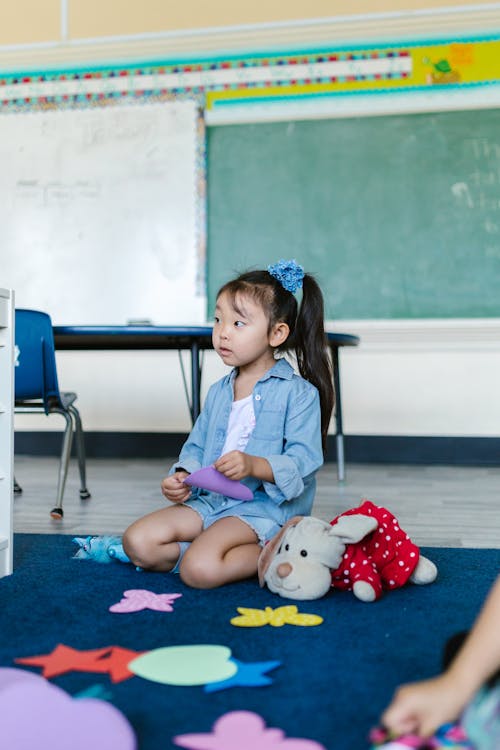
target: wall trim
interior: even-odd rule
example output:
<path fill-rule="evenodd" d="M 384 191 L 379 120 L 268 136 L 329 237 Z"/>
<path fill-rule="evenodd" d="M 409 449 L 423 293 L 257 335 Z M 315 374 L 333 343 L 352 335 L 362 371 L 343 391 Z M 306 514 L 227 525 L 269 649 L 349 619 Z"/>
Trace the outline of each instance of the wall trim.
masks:
<path fill-rule="evenodd" d="M 395 39 L 435 38 L 452 35 L 458 38 L 476 33 L 487 33 L 500 28 L 500 3 L 466 4 L 446 7 L 377 13 L 349 14 L 323 18 L 313 18 L 278 22 L 193 29 L 88 38 L 68 38 L 64 4 L 61 22 L 61 38 L 34 43 L 0 45 L 0 70 L 17 70 L 34 66 L 38 68 L 100 61 L 139 60 L 161 58 L 172 55 L 192 57 L 194 48 L 199 56 L 222 52 L 294 48 L 299 49 L 313 45 Z"/>
<path fill-rule="evenodd" d="M 345 440 L 345 453 L 346 463 L 478 466 L 500 466 L 500 437 L 408 436 L 346 435 Z M 187 435 L 183 433 L 136 433 L 114 432 L 85 432 L 87 457 L 95 458 L 176 458 Z M 15 436 L 15 455 L 58 456 L 61 448 L 62 433 L 53 431 L 16 431 Z M 328 437 L 327 462 L 334 462 L 336 458 L 335 436 Z"/>
<path fill-rule="evenodd" d="M 417 350 L 492 351 L 500 351 L 500 318 L 473 318 L 434 319 L 414 319 L 355 320 L 329 321 L 326 325 L 327 330 L 337 332 L 349 332 L 360 337 L 360 347 L 363 351 L 374 350 L 408 351 Z"/>

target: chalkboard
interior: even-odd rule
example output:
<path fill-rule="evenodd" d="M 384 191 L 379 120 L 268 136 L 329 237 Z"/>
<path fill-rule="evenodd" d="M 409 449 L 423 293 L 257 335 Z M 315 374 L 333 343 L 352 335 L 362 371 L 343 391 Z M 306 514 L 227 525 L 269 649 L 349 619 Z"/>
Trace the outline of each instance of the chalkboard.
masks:
<path fill-rule="evenodd" d="M 235 272 L 251 267 L 262 267 L 280 258 L 295 258 L 316 275 L 325 293 L 327 319 L 346 319 L 461 317 L 500 317 L 500 109 L 390 116 L 219 126 L 208 130 L 208 304 L 211 311 L 217 288 Z"/>
<path fill-rule="evenodd" d="M 140 99 L 137 103 L 23 112 L 0 115 L 0 275 L 3 286 L 15 288 L 17 306 L 43 309 L 51 314 L 54 323 L 124 324 L 130 319 L 149 319 L 158 324 L 200 323 L 205 321 L 206 300 L 204 228 L 199 225 L 199 216 L 204 215 L 205 187 L 200 175 L 200 138 L 204 139 L 196 101 L 153 101 Z"/>

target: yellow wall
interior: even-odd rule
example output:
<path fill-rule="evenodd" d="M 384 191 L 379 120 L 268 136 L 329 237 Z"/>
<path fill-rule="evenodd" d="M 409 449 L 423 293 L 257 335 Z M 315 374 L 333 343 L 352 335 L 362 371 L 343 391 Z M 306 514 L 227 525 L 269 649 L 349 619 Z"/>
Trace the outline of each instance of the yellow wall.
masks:
<path fill-rule="evenodd" d="M 256 0 L 244 3 L 233 0 L 213 0 L 206 2 L 187 0 L 177 3 L 160 0 L 58 0 L 18 0 L 11 2 L 3 0 L 0 12 L 0 46 L 76 40 L 80 39 L 165 32 L 181 30 L 268 23 L 371 13 L 396 12 L 459 6 L 456 0 L 379 0 L 375 3 L 371 0 L 310 0 L 306 4 L 301 0 Z M 480 0 L 468 0 L 467 6 L 484 5 Z M 66 40 L 63 20 L 67 15 L 67 35 Z"/>
<path fill-rule="evenodd" d="M 0 45 L 23 44 L 31 44 L 60 39 L 61 11 L 61 5 L 60 0 L 16 0 L 12 2 L 3 0 L 0 7 Z"/>
<path fill-rule="evenodd" d="M 119 0 L 70 0 L 70 23 L 71 37 L 96 37 L 102 35 L 115 35 L 252 24 L 329 17 L 354 14 L 404 10 L 457 5 L 455 0 L 378 0 L 358 0 L 354 2 L 347 0 L 311 0 L 307 4 L 300 0 L 252 0 L 246 3 L 229 0 L 216 0 L 205 2 L 189 0 L 179 3 L 166 2 L 162 0 L 143 0 L 139 2 L 123 2 Z"/>

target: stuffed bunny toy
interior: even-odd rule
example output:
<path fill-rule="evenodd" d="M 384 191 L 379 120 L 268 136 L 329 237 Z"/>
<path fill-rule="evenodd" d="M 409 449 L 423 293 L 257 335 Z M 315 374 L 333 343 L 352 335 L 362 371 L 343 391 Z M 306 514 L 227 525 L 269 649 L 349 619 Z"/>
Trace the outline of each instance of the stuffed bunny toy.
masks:
<path fill-rule="evenodd" d="M 328 523 L 314 517 L 293 517 L 262 550 L 258 565 L 259 581 L 262 587 L 265 583 L 271 591 L 289 599 L 308 600 L 322 597 L 331 587 L 352 591 L 360 601 L 371 602 L 381 597 L 383 589 L 390 590 L 403 586 L 409 581 L 419 584 L 431 583 L 437 577 L 437 569 L 433 562 L 420 555 L 418 547 L 413 543 L 390 511 L 365 499 L 359 507 L 345 512 Z"/>

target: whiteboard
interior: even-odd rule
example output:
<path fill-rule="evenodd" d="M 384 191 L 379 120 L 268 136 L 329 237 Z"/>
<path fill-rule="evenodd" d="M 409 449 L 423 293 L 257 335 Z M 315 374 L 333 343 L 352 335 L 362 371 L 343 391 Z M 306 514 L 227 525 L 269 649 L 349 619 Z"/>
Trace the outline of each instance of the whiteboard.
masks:
<path fill-rule="evenodd" d="M 204 192 L 201 173 L 199 111 L 194 101 L 175 101 L 28 112 L 0 115 L 0 266 L 3 284 L 16 290 L 16 306 L 41 309 L 51 314 L 54 324 L 124 324 L 131 319 L 148 319 L 157 324 L 197 324 L 207 319 L 204 280 L 204 228 L 200 225 Z"/>

